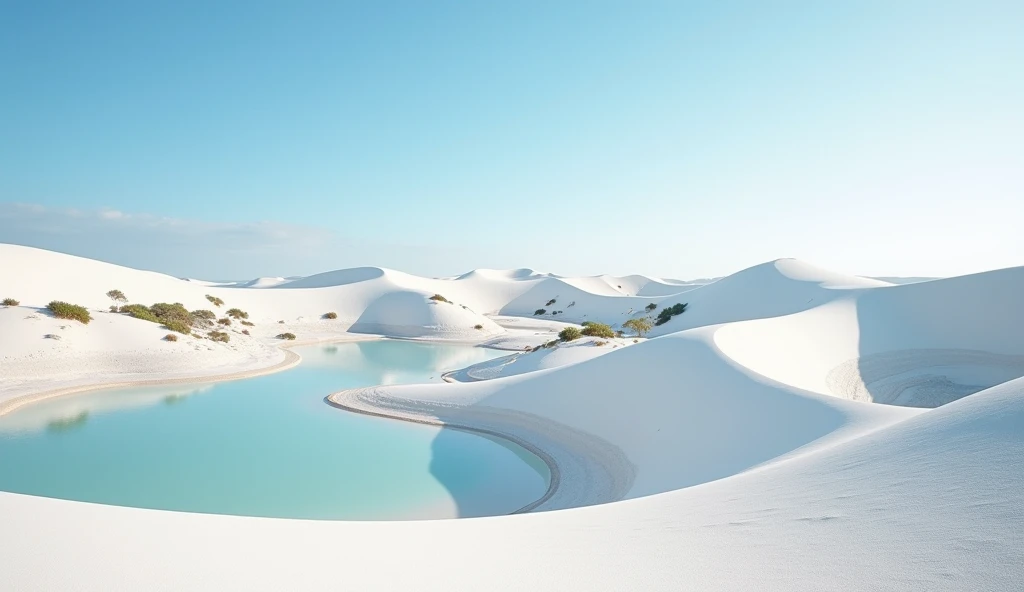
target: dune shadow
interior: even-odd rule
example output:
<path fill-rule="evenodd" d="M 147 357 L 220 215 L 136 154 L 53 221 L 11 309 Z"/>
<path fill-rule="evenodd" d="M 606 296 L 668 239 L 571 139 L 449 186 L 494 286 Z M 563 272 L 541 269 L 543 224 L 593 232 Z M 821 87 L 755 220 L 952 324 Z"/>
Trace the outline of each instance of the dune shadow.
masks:
<path fill-rule="evenodd" d="M 965 276 L 951 279 L 872 290 L 857 298 L 857 319 L 860 332 L 859 357 L 834 368 L 828 375 L 828 386 L 838 395 L 853 399 L 900 406 L 934 408 L 1017 378 L 1024 375 L 1024 333 L 1013 330 L 1011 319 L 1019 306 L 1011 289 L 985 289 L 974 284 L 990 278 Z"/>

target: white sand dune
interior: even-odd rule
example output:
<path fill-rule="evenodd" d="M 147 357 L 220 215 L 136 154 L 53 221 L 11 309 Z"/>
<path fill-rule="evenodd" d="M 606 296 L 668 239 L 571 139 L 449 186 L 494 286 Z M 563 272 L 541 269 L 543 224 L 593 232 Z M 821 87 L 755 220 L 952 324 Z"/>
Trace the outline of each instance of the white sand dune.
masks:
<path fill-rule="evenodd" d="M 561 478 L 537 513 L 466 520 L 366 523 L 277 520 L 140 510 L 0 493 L 0 567 L 13 590 L 157 590 L 331 590 L 807 590 L 1018 590 L 1024 574 L 1024 357 L 1024 267 L 902 286 L 828 272 L 792 259 L 765 263 L 689 291 L 651 298 L 613 294 L 621 284 L 639 292 L 646 285 L 543 276 L 533 273 L 473 273 L 445 281 L 381 270 L 379 274 L 344 271 L 304 288 L 212 288 L 105 264 L 3 246 L 4 276 L 20 279 L 3 287 L 32 307 L 58 297 L 100 307 L 104 291 L 117 286 L 138 302 L 178 300 L 198 309 L 209 290 L 261 320 L 285 317 L 295 326 L 321 327 L 321 312 L 334 309 L 349 322 L 440 337 L 478 318 L 502 327 L 474 311 L 524 314 L 522 334 L 551 332 L 550 317 L 531 317 L 553 297 L 567 319 L 624 320 L 648 304 L 690 303 L 686 312 L 658 328 L 659 337 L 621 348 L 565 347 L 531 359 L 532 370 L 470 383 L 386 386 L 337 393 L 334 400 L 395 417 L 481 426 L 542 448 Z M 1 311 L 2 330 L 36 332 L 28 323 L 58 323 L 54 319 L 24 320 L 25 306 Z M 0 369 L 20 367 L 26 357 L 4 340 Z M 102 333 L 125 329 L 132 320 L 112 314 Z M 574 349 L 607 351 L 598 357 L 574 358 Z M 68 346 L 95 327 L 71 328 Z M 455 304 L 427 301 L 437 291 Z M 254 349 L 274 343 L 254 335 Z M 85 351 L 105 352 L 82 337 Z M 132 332 L 140 349 L 150 337 Z M 10 273 L 9 260 L 27 274 Z"/>

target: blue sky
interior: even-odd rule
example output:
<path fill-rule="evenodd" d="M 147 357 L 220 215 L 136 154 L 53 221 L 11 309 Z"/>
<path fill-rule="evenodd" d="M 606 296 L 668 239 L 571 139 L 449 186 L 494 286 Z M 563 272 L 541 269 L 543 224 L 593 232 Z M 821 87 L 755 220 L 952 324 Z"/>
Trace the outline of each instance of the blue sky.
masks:
<path fill-rule="evenodd" d="M 452 274 L 476 267 L 530 267 L 562 273 L 640 273 L 685 278 L 725 274 L 767 260 L 790 255 L 841 271 L 870 275 L 952 275 L 1024 263 L 1024 5 L 1019 2 L 315 2 L 0 2 L 0 241 L 46 247 L 181 275 L 227 278 L 306 273 L 356 265 L 383 265 L 421 274 Z"/>

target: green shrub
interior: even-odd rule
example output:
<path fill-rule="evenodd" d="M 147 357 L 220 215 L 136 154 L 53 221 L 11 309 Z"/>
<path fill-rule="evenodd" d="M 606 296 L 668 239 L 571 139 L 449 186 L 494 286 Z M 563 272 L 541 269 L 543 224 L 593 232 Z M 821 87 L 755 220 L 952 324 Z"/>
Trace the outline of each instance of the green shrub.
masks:
<path fill-rule="evenodd" d="M 251 327 L 255 324 L 251 322 L 246 320 L 241 320 L 243 321 L 240 321 L 242 325 Z"/>
<path fill-rule="evenodd" d="M 289 340 L 295 340 L 296 336 L 292 333 L 288 332 L 290 333 L 283 333 L 276 336 L 278 339 Z"/>
<path fill-rule="evenodd" d="M 230 317 L 237 319 L 246 319 L 249 317 L 248 313 L 237 308 L 233 308 L 228 310 L 225 314 Z"/>
<path fill-rule="evenodd" d="M 581 332 L 582 335 L 606 338 L 612 338 L 616 335 L 609 325 L 604 324 L 602 323 L 592 322 L 585 326 Z"/>
<path fill-rule="evenodd" d="M 640 337 L 642 337 L 653 328 L 653 323 L 649 317 L 643 317 L 639 318 L 633 318 L 624 322 L 622 326 L 632 330 Z"/>
<path fill-rule="evenodd" d="M 546 309 L 540 308 L 542 309 L 537 309 L 534 314 L 534 316 L 537 316 L 542 315 L 546 313 Z"/>
<path fill-rule="evenodd" d="M 170 342 L 174 342 L 178 341 L 178 337 L 175 334 L 171 333 L 172 334 L 167 334 L 163 339 Z"/>
<path fill-rule="evenodd" d="M 688 304 L 686 303 L 678 303 L 672 306 L 661 310 L 655 322 L 655 325 L 659 326 L 669 321 L 674 316 L 681 314 L 686 311 Z"/>
<path fill-rule="evenodd" d="M 108 310 L 112 313 L 120 313 L 120 307 L 116 305 L 111 305 Z"/>
<path fill-rule="evenodd" d="M 127 298 L 122 291 L 115 289 L 107 292 L 106 295 L 111 299 L 116 302 L 127 302 Z"/>
<path fill-rule="evenodd" d="M 218 342 L 228 342 L 230 339 L 229 333 L 217 331 L 212 331 L 208 333 L 208 337 L 212 340 Z"/>
<path fill-rule="evenodd" d="M 52 301 L 46 306 L 55 317 L 65 319 L 77 320 L 87 325 L 92 319 L 89 312 L 85 307 L 60 301 Z"/>
<path fill-rule="evenodd" d="M 229 326 L 232 324 L 230 318 L 225 317 L 220 319 L 219 320 L 218 318 L 217 323 L 222 325 Z"/>
<path fill-rule="evenodd" d="M 190 312 L 180 303 L 156 303 L 148 308 L 161 322 L 173 321 L 185 324 L 191 327 L 192 323 L 192 317 Z"/>
<path fill-rule="evenodd" d="M 651 312 L 656 309 L 658 305 L 654 303 L 650 303 L 645 307 L 645 311 L 647 312 Z"/>
<path fill-rule="evenodd" d="M 330 320 L 334 320 L 338 318 L 338 317 L 337 313 L 333 312 L 329 312 L 322 315 L 323 320 L 324 319 Z"/>
<path fill-rule="evenodd" d="M 206 295 L 206 299 L 213 304 L 218 307 L 222 306 L 225 302 L 223 300 L 217 297 L 210 295 Z"/>
<path fill-rule="evenodd" d="M 564 342 L 568 342 L 580 338 L 582 334 L 581 330 L 575 327 L 565 327 L 558 335 L 560 340 Z"/>
<path fill-rule="evenodd" d="M 580 326 L 587 327 L 594 324 L 594 322 L 592 321 L 583 321 Z"/>
<path fill-rule="evenodd" d="M 482 324 L 476 324 L 474 327 L 474 329 L 481 330 L 484 328 Z"/>
<path fill-rule="evenodd" d="M 131 304 L 120 307 L 120 312 L 125 313 L 135 318 L 155 323 L 159 323 L 162 321 L 149 309 L 150 308 L 140 304 Z"/>
<path fill-rule="evenodd" d="M 17 300 L 12 298 L 6 298 L 1 302 L 0 303 L 4 306 L 19 306 L 20 304 L 21 303 Z"/>
<path fill-rule="evenodd" d="M 443 296 L 439 294 L 435 294 L 428 299 L 432 300 L 447 303 L 451 301 L 448 300 Z"/>
<path fill-rule="evenodd" d="M 211 311 L 203 309 L 191 311 L 190 316 L 193 326 L 208 327 L 212 326 L 217 316 Z"/>
<path fill-rule="evenodd" d="M 191 333 L 191 325 L 182 322 L 177 320 L 165 320 L 161 322 L 166 328 L 186 335 Z"/>
<path fill-rule="evenodd" d="M 550 306 L 556 303 L 556 299 L 552 298 L 554 299 L 550 299 L 546 304 L 546 306 Z"/>

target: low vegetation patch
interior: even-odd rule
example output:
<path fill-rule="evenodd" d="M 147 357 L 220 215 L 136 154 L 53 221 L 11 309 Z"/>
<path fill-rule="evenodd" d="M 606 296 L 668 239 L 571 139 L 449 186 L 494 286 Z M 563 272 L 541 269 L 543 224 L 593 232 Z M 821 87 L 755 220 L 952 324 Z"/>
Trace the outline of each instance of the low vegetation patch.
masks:
<path fill-rule="evenodd" d="M 594 345 L 598 347 L 601 347 L 607 344 L 607 341 L 599 340 L 598 340 L 594 342 Z"/>
<path fill-rule="evenodd" d="M 242 330 L 241 333 L 245 335 L 250 335 L 250 332 L 247 330 Z"/>
<path fill-rule="evenodd" d="M 156 303 L 148 308 L 160 321 L 164 323 L 172 321 L 185 324 L 191 327 L 192 321 L 191 313 L 180 303 Z"/>
<path fill-rule="evenodd" d="M 534 312 L 534 316 L 538 316 L 543 315 L 546 313 L 546 309 L 540 308 L 542 309 L 538 309 Z"/>
<path fill-rule="evenodd" d="M 323 320 L 324 319 L 331 320 L 334 320 L 338 318 L 338 316 L 336 312 L 329 312 L 322 315 Z"/>
<path fill-rule="evenodd" d="M 648 317 L 643 317 L 639 318 L 633 318 L 624 322 L 622 326 L 635 332 L 637 336 L 642 337 L 653 328 L 653 321 Z"/>
<path fill-rule="evenodd" d="M 156 323 L 160 323 L 161 321 L 147 306 L 139 304 L 131 304 L 120 307 L 119 311 L 134 318 Z"/>
<path fill-rule="evenodd" d="M 166 328 L 179 333 L 186 334 L 190 334 L 192 329 L 191 325 L 177 320 L 165 320 L 162 324 Z"/>
<path fill-rule="evenodd" d="M 254 323 L 251 322 L 246 320 L 241 320 L 240 323 L 245 326 L 250 326 L 248 327 L 254 326 Z"/>
<path fill-rule="evenodd" d="M 205 327 L 211 327 L 216 319 L 216 315 L 211 311 L 203 309 L 191 311 L 190 316 L 193 326 Z"/>
<path fill-rule="evenodd" d="M 431 300 L 441 302 L 447 302 L 445 303 L 451 302 L 448 300 L 443 296 L 439 294 L 435 294 L 429 298 Z"/>
<path fill-rule="evenodd" d="M 657 318 L 655 325 L 659 326 L 669 321 L 673 317 L 681 314 L 686 311 L 688 304 L 686 303 L 678 303 L 670 307 L 662 309 Z"/>
<path fill-rule="evenodd" d="M 550 306 L 556 303 L 556 299 L 553 298 L 546 303 L 546 306 Z"/>
<path fill-rule="evenodd" d="M 483 325 L 482 324 L 478 324 L 474 326 L 474 329 L 481 330 L 483 329 Z"/>
<path fill-rule="evenodd" d="M 296 335 L 292 333 L 288 332 L 286 333 L 279 334 L 276 336 L 278 339 L 287 340 L 294 340 L 296 339 Z"/>
<path fill-rule="evenodd" d="M 217 323 L 221 325 L 230 326 L 232 323 L 230 318 L 225 317 L 220 319 L 219 320 L 218 318 Z"/>
<path fill-rule="evenodd" d="M 115 289 L 107 292 L 106 296 L 115 302 L 125 303 L 128 301 L 126 297 L 122 291 Z"/>
<path fill-rule="evenodd" d="M 208 337 L 212 340 L 218 342 L 229 342 L 230 338 L 229 334 L 225 332 L 217 331 L 212 331 L 208 333 Z"/>
<path fill-rule="evenodd" d="M 170 342 L 174 342 L 178 341 L 178 339 L 177 335 L 176 335 L 172 333 L 165 335 L 163 339 Z"/>
<path fill-rule="evenodd" d="M 89 312 L 85 307 L 61 301 L 52 301 L 46 306 L 55 317 L 65 319 L 77 320 L 87 325 L 92 319 Z"/>
<path fill-rule="evenodd" d="M 17 300 L 12 298 L 6 298 L 1 302 L 0 303 L 4 306 L 19 306 L 20 304 L 21 303 Z"/>
<path fill-rule="evenodd" d="M 589 336 L 600 337 L 609 339 L 615 337 L 615 333 L 610 326 L 602 323 L 592 322 L 588 322 L 581 331 L 582 335 Z"/>
<path fill-rule="evenodd" d="M 218 307 L 222 306 L 224 303 L 223 299 L 210 295 L 206 295 L 206 299 L 213 304 Z"/>
<path fill-rule="evenodd" d="M 651 312 L 656 309 L 658 305 L 654 303 L 649 303 L 645 308 L 646 313 L 647 312 Z"/>
<path fill-rule="evenodd" d="M 575 327 L 567 327 L 558 333 L 559 339 L 563 342 L 569 342 L 577 339 L 582 336 L 581 330 Z"/>
<path fill-rule="evenodd" d="M 230 317 L 237 319 L 246 319 L 249 317 L 248 313 L 237 308 L 233 308 L 228 310 L 225 314 Z"/>

